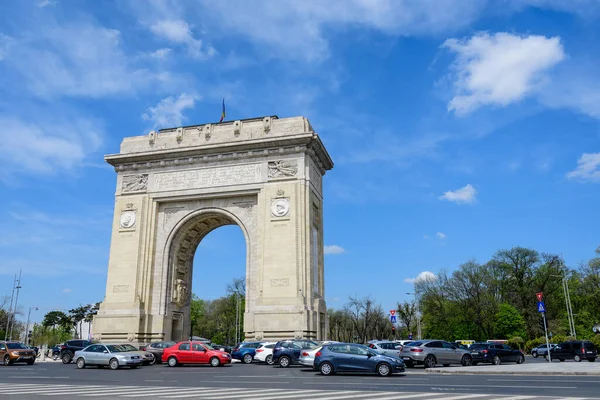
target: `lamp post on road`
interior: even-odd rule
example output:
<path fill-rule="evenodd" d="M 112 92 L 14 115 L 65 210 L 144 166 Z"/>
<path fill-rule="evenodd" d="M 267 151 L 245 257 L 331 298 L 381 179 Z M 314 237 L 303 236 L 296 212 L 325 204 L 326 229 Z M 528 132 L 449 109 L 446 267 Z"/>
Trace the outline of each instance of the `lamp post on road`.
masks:
<path fill-rule="evenodd" d="M 27 344 L 28 345 L 30 341 L 29 340 L 29 326 L 31 311 L 34 310 L 39 310 L 39 308 L 37 307 L 31 306 L 33 307 L 29 307 L 28 317 L 27 320 L 25 332 L 25 344 Z"/>
<path fill-rule="evenodd" d="M 568 285 L 568 281 L 564 273 L 562 275 L 550 274 L 550 276 L 556 277 L 560 277 L 562 281 L 563 291 L 565 299 L 566 306 L 569 325 L 570 336 L 574 337 L 576 340 L 576 332 L 574 320 L 573 315 L 572 304 L 571 306 L 570 291 Z"/>
<path fill-rule="evenodd" d="M 417 324 L 417 340 L 421 340 L 421 317 L 419 299 L 418 295 L 416 289 L 414 293 L 408 292 L 405 294 L 410 295 L 414 295 L 416 304 Z"/>

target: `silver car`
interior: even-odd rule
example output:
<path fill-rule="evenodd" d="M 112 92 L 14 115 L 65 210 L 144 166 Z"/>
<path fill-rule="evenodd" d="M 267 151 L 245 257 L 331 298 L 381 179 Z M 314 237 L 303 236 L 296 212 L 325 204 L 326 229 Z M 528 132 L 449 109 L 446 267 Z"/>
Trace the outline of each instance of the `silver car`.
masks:
<path fill-rule="evenodd" d="M 128 344 L 121 344 L 117 345 L 120 346 L 123 352 L 127 352 L 133 354 L 137 354 L 141 356 L 142 356 L 142 365 L 150 365 L 155 364 L 155 357 L 153 353 L 152 352 L 144 351 L 138 349 L 134 346 L 130 344 L 126 343 Z"/>
<path fill-rule="evenodd" d="M 541 344 L 541 345 L 531 350 L 531 354 L 535 359 L 539 356 L 546 356 L 548 351 L 547 346 L 546 344 Z M 550 343 L 549 345 L 551 350 L 552 352 L 557 345 L 557 344 Z"/>
<path fill-rule="evenodd" d="M 89 365 L 97 366 L 101 368 L 107 365 L 110 369 L 115 370 L 124 366 L 128 366 L 133 369 L 142 364 L 144 360 L 142 355 L 135 353 L 137 352 L 128 351 L 121 346 L 117 345 L 101 344 L 94 344 L 75 352 L 74 359 L 78 368 L 81 369 Z"/>
<path fill-rule="evenodd" d="M 298 361 L 300 365 L 310 367 L 314 369 L 314 364 L 315 354 L 323 348 L 323 346 L 320 346 L 313 349 L 305 349 L 301 350 L 301 353 Z"/>
<path fill-rule="evenodd" d="M 395 357 L 399 358 L 402 348 L 402 344 L 392 341 L 374 341 L 369 343 L 368 347 L 369 347 L 377 352 L 388 356 Z"/>
<path fill-rule="evenodd" d="M 460 364 L 464 366 L 468 366 L 472 364 L 472 357 L 468 350 L 461 349 L 449 342 L 437 340 L 422 340 L 420 341 L 414 341 L 405 345 L 402 350 L 401 357 L 404 361 L 407 367 L 413 367 L 416 365 L 423 365 L 427 368 L 434 368 L 437 364 L 441 364 L 445 366 L 452 364 Z"/>

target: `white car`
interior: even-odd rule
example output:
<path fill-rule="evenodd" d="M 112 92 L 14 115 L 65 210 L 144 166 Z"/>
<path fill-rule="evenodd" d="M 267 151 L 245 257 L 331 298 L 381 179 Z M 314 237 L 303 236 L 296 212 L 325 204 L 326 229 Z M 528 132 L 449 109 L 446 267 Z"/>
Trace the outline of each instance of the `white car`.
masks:
<path fill-rule="evenodd" d="M 269 365 L 273 365 L 272 355 L 273 349 L 276 343 L 277 342 L 264 342 L 257 348 L 255 353 L 254 360 L 265 363 Z"/>
<path fill-rule="evenodd" d="M 324 346 L 319 346 L 319 347 L 312 349 L 303 349 L 299 358 L 299 363 L 300 365 L 310 367 L 314 369 L 314 361 L 316 353 L 321 350 Z M 328 343 L 323 343 L 326 344 Z"/>

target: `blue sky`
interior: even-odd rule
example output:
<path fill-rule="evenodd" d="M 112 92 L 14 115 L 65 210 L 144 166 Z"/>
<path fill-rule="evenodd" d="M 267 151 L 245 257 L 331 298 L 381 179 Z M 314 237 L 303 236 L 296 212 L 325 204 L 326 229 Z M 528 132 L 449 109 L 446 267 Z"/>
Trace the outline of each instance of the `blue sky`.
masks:
<path fill-rule="evenodd" d="M 598 71 L 600 2 L 592 0 L 436 1 L 345 0 L 315 1 L 142 1 L 8 0 L 0 5 L 0 294 L 10 294 L 13 274 L 23 268 L 20 305 L 41 307 L 31 316 L 38 320 L 50 309 L 65 309 L 101 300 L 104 296 L 116 175 L 103 160 L 103 155 L 117 152 L 122 137 L 145 134 L 152 129 L 219 121 L 221 96 L 226 96 L 228 120 L 268 115 L 308 117 L 332 156 L 336 167 L 325 176 L 326 295 L 329 307 L 341 307 L 350 295 L 372 295 L 387 309 L 410 297 L 411 280 L 425 271 L 453 270 L 470 259 L 486 262 L 496 250 L 518 245 L 561 254 L 572 268 L 591 257 L 600 242 L 598 231 L 600 167 L 600 75 Z M 213 285 L 193 292 L 206 299 L 224 295 L 227 283 L 244 273 L 245 243 L 238 227 L 223 227 L 209 234 L 196 253 L 195 277 L 208 274 Z"/>

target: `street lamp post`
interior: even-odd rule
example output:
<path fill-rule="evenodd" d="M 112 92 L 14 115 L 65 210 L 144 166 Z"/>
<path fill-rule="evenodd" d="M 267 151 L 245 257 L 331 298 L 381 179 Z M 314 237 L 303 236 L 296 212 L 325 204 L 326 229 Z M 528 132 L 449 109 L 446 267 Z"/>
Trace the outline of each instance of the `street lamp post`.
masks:
<path fill-rule="evenodd" d="M 416 304 L 417 324 L 417 340 L 421 340 L 421 321 L 420 304 L 418 295 L 416 289 L 414 293 L 408 292 L 405 294 L 410 295 L 414 295 Z"/>
<path fill-rule="evenodd" d="M 570 295 L 570 291 L 568 285 L 568 281 L 564 273 L 561 275 L 552 274 L 549 276 L 559 277 L 561 278 L 563 290 L 566 306 L 569 325 L 570 336 L 574 337 L 576 340 L 576 332 L 571 302 Z"/>
<path fill-rule="evenodd" d="M 12 337 L 15 320 L 15 315 L 17 311 L 19 292 L 22 287 L 21 284 L 21 270 L 18 279 L 15 279 L 15 285 L 13 288 L 13 293 L 16 291 L 15 299 L 14 304 L 14 308 L 11 307 L 11 312 L 10 311 L 9 318 L 9 322 L 7 325 L 7 330 L 6 334 L 8 334 L 8 340 L 12 340 Z M 10 334 L 8 331 L 8 327 L 10 324 Z M 11 305 L 12 306 L 12 299 L 11 301 Z"/>
<path fill-rule="evenodd" d="M 39 310 L 38 307 L 30 307 L 29 310 L 28 315 L 25 332 L 25 344 L 29 345 L 29 329 L 28 331 L 29 326 L 31 311 L 34 310 Z"/>

